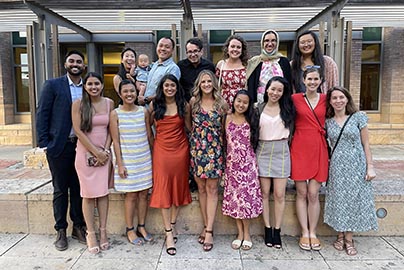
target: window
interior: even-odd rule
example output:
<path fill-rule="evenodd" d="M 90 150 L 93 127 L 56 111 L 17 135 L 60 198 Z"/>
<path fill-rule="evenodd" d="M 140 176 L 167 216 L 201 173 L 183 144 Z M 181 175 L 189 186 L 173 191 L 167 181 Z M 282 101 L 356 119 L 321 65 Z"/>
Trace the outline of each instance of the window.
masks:
<path fill-rule="evenodd" d="M 26 38 L 23 33 L 14 32 L 12 33 L 13 51 L 14 63 L 13 67 L 14 75 L 15 80 L 14 81 L 16 109 L 16 112 L 21 113 L 30 112 L 29 97 L 29 85 L 28 62 L 28 58 L 26 46 Z"/>
<path fill-rule="evenodd" d="M 232 34 L 231 30 L 210 30 L 209 33 L 209 43 L 210 41 L 209 50 L 209 56 L 213 63 L 216 63 L 223 59 L 223 46 L 228 37 Z"/>
<path fill-rule="evenodd" d="M 361 76 L 360 101 L 360 109 L 370 111 L 379 111 L 380 92 L 381 72 L 382 33 L 382 28 L 364 28 L 363 33 L 362 55 Z"/>
<path fill-rule="evenodd" d="M 104 80 L 104 96 L 108 97 L 114 100 L 115 106 L 117 106 L 120 100 L 120 99 L 114 88 L 113 83 L 113 78 L 118 72 L 121 61 L 120 54 L 124 47 L 124 44 L 111 44 L 109 45 L 102 45 L 102 72 Z"/>

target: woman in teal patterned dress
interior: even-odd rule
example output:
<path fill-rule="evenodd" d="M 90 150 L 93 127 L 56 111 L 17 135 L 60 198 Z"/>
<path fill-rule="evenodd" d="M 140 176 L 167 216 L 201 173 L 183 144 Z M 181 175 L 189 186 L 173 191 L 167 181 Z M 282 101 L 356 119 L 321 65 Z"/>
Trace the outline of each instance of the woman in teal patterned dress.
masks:
<path fill-rule="evenodd" d="M 378 229 L 372 184 L 370 180 L 374 179 L 376 175 L 372 163 L 372 157 L 369 145 L 369 141 L 367 123 L 367 116 L 363 113 L 357 111 L 349 91 L 342 87 L 334 87 L 327 92 L 327 114 L 326 127 L 329 138 L 334 151 L 330 159 L 329 176 L 325 201 L 324 221 L 339 233 L 337 239 L 333 244 L 334 248 L 340 251 L 345 250 L 348 255 L 356 255 L 357 251 L 354 245 L 353 238 L 353 232 L 369 231 Z M 347 122 L 339 141 L 336 146 L 336 141 L 345 122 Z"/>
<path fill-rule="evenodd" d="M 223 155 L 222 136 L 222 124 L 223 118 L 227 110 L 227 104 L 220 95 L 217 80 L 214 74 L 208 70 L 203 70 L 196 79 L 192 97 L 190 101 L 192 109 L 192 129 L 190 141 L 191 147 L 191 167 L 196 181 L 198 185 L 199 202 L 204 223 L 204 228 L 197 241 L 203 245 L 203 251 L 210 251 L 213 247 L 213 225 L 218 202 L 218 180 L 222 176 L 224 163 Z"/>

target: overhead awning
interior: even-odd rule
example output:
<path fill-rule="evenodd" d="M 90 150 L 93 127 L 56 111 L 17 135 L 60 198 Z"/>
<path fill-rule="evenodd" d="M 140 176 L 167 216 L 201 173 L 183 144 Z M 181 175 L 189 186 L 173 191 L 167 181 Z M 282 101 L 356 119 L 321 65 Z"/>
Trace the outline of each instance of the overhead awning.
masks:
<path fill-rule="evenodd" d="M 195 25 L 201 24 L 203 30 L 262 31 L 269 28 L 279 31 L 294 31 L 306 23 L 327 7 L 339 1 L 310 0 L 302 1 L 242 1 L 238 0 L 226 1 L 182 0 L 165 0 L 161 1 L 151 0 L 132 1 L 128 0 L 102 1 L 89 0 L 85 1 L 69 0 L 64 1 L 36 0 L 30 1 L 8 0 L 0 0 L 0 32 L 25 31 L 27 25 L 31 25 L 33 21 L 37 21 L 37 16 L 27 5 L 33 4 L 44 10 L 49 10 L 76 24 L 92 33 L 126 33 L 159 30 L 170 30 L 174 23 L 179 30 L 186 10 L 185 6 L 190 7 L 191 15 Z M 354 29 L 366 27 L 404 27 L 404 1 L 396 0 L 384 1 L 362 0 L 350 0 L 343 8 L 340 14 L 347 21 L 352 21 Z M 61 27 L 59 33 L 73 32 L 69 29 Z"/>

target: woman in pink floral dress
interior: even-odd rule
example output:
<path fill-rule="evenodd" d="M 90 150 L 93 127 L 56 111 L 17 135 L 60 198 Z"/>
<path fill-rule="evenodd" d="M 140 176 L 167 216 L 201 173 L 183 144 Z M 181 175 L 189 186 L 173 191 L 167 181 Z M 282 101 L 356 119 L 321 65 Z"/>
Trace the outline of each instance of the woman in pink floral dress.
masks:
<path fill-rule="evenodd" d="M 247 79 L 246 78 L 246 69 L 248 58 L 247 48 L 247 44 L 245 40 L 240 36 L 236 35 L 231 35 L 226 41 L 223 47 L 223 56 L 224 60 L 220 60 L 217 64 L 216 69 L 216 75 L 219 80 L 219 87 L 221 87 L 221 94 L 227 103 L 230 109 L 234 99 L 234 97 L 239 90 L 246 88 Z"/>
<path fill-rule="evenodd" d="M 249 229 L 250 219 L 258 217 L 263 212 L 262 197 L 260 183 L 258 177 L 258 169 L 256 157 L 254 151 L 258 142 L 258 129 L 255 118 L 256 116 L 253 107 L 253 103 L 246 90 L 241 90 L 235 96 L 231 114 L 227 116 L 225 127 L 227 146 L 226 167 L 225 171 L 226 175 L 224 187 L 222 211 L 224 215 L 230 216 L 236 220 L 238 235 L 231 245 L 233 249 L 240 249 L 247 250 L 251 249 L 252 245 Z"/>

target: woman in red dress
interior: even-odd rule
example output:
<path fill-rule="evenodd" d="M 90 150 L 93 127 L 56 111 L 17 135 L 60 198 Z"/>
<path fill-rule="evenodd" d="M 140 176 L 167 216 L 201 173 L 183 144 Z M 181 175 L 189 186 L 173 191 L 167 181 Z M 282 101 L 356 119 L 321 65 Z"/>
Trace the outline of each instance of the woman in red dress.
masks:
<path fill-rule="evenodd" d="M 295 130 L 291 146 L 291 177 L 295 182 L 297 192 L 296 203 L 296 209 L 299 222 L 302 230 L 302 234 L 299 243 L 300 248 L 307 250 L 321 250 L 321 244 L 316 235 L 316 230 L 320 212 L 319 191 L 322 182 L 327 181 L 328 171 L 328 159 L 327 146 L 324 127 L 325 123 L 326 105 L 326 95 L 318 93 L 318 89 L 322 81 L 318 68 L 307 68 L 303 75 L 303 80 L 306 87 L 306 93 L 300 93 L 292 95 L 292 99 L 296 109 Z"/>
<path fill-rule="evenodd" d="M 190 156 L 189 151 L 189 145 L 185 130 L 191 128 L 190 108 L 189 104 L 185 101 L 184 93 L 176 77 L 170 74 L 163 76 L 159 84 L 155 100 L 151 103 L 149 108 L 155 127 L 155 137 L 152 156 L 153 176 L 153 190 L 150 201 L 150 206 L 154 208 L 160 208 L 162 214 L 167 240 L 166 238 L 167 253 L 174 256 L 176 253 L 175 243 L 177 238 L 174 225 L 175 225 L 178 213 L 178 207 L 189 204 L 191 200 L 188 181 Z"/>

